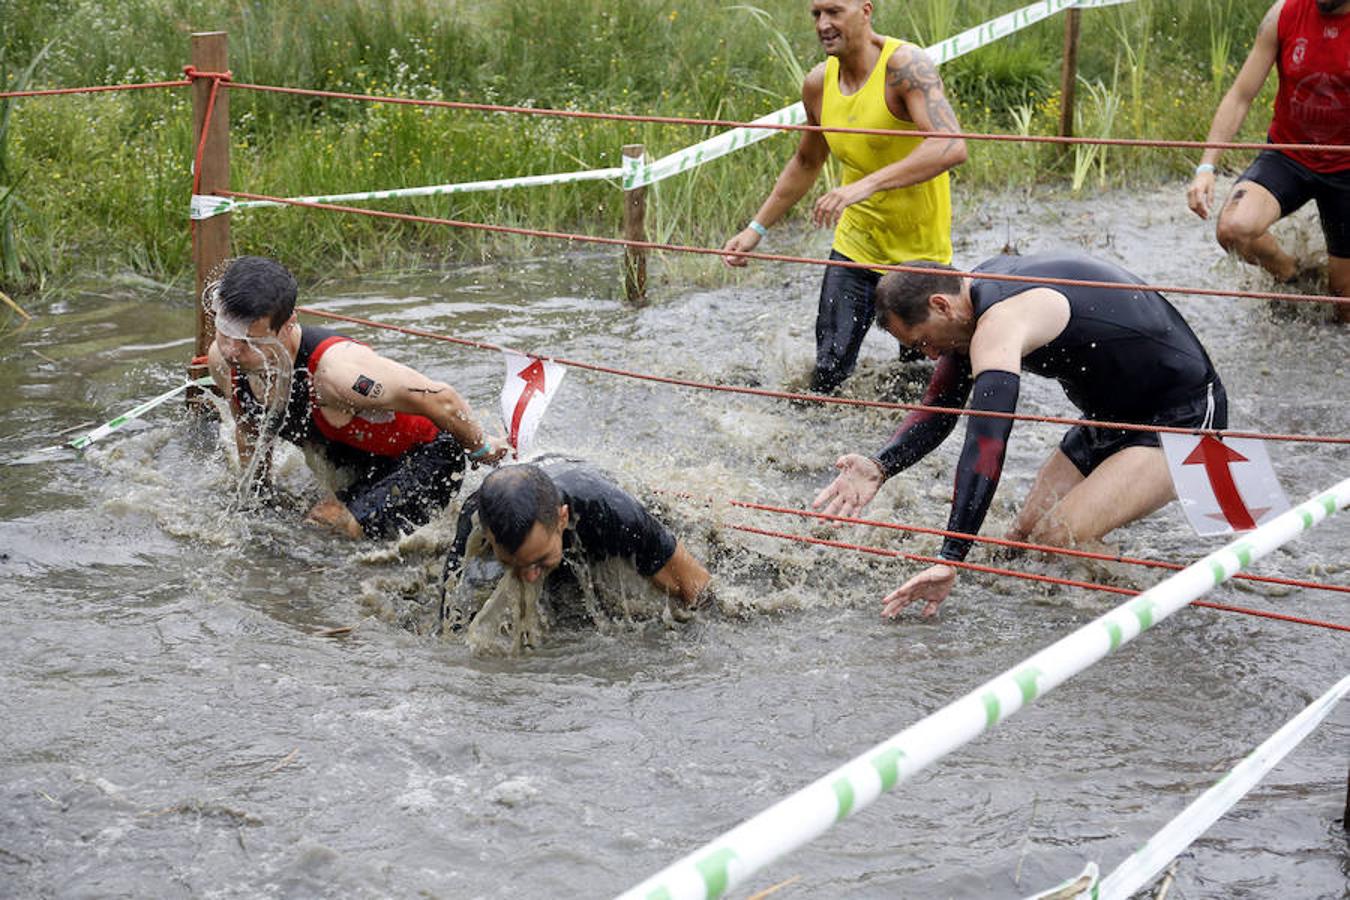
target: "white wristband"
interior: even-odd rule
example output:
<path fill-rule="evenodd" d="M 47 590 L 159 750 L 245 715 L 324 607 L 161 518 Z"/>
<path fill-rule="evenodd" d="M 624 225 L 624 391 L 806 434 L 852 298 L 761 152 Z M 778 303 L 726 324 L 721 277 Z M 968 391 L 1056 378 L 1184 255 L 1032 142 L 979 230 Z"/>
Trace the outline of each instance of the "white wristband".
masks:
<path fill-rule="evenodd" d="M 1212 173 L 1215 171 L 1215 165 L 1210 163 L 1201 163 L 1195 167 L 1195 174 Z"/>
<path fill-rule="evenodd" d="M 762 238 L 767 236 L 767 228 L 756 220 L 752 219 L 747 227 L 754 231 Z"/>

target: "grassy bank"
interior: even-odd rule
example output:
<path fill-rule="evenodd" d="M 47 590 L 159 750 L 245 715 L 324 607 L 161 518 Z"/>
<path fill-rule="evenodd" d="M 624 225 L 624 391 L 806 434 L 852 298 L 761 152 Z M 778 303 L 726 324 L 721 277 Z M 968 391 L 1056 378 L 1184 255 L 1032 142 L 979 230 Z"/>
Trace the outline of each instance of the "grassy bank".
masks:
<path fill-rule="evenodd" d="M 721 2 L 554 0 L 243 2 L 228 5 L 192 0 L 8 0 L 0 26 L 0 78 L 9 90 L 26 70 L 33 88 L 180 78 L 191 31 L 227 30 L 235 80 L 345 91 L 626 113 L 749 119 L 797 100 L 801 70 L 820 60 L 806 0 L 758 0 L 753 9 Z M 186 217 L 192 137 L 186 88 L 27 100 L 10 103 L 0 147 L 0 233 L 11 233 L 16 260 L 0 284 L 17 296 L 71 270 L 128 268 L 158 279 L 184 279 L 190 267 Z M 232 91 L 233 186 L 286 196 L 504 177 L 617 165 L 622 144 L 640 143 L 659 156 L 709 136 L 706 129 L 418 109 Z M 1266 6 L 1263 0 L 1135 0 L 1127 5 L 1083 13 L 1078 134 L 1202 139 L 1218 99 L 1240 64 Z M 531 252 L 524 240 L 333 214 L 280 210 L 236 214 L 232 228 L 239 251 L 276 254 L 302 273 Z M 943 67 L 943 75 L 964 129 L 1051 135 L 1058 124 L 1063 18 L 1058 16 Z M 656 186 L 648 199 L 653 239 L 697 245 L 717 245 L 753 213 L 791 149 L 792 137 L 779 136 Z M 1078 150 L 984 142 L 955 176 L 954 190 L 1025 189 L 1050 180 L 1092 186 L 1179 176 L 1193 165 L 1192 154 L 1163 150 Z M 603 183 L 382 203 L 383 208 L 471 220 L 607 235 L 618 235 L 622 195 Z M 1018 0 L 877 0 L 877 30 L 927 44 L 1015 7 Z M 1268 116 L 1258 103 L 1241 137 L 1259 140 Z"/>

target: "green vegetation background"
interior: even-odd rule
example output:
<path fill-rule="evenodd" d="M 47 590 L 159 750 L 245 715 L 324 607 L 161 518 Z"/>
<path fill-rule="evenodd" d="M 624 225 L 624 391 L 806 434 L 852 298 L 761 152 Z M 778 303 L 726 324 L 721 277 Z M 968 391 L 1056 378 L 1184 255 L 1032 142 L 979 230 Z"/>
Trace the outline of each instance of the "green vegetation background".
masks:
<path fill-rule="evenodd" d="M 191 31 L 226 30 L 235 80 L 341 91 L 597 111 L 746 120 L 798 100 L 801 74 L 821 59 L 806 0 L 757 0 L 754 6 L 695 0 L 323 0 L 219 3 L 202 0 L 0 0 L 0 86 L 42 88 L 180 79 Z M 129 269 L 147 277 L 191 284 L 187 212 L 193 147 L 189 90 L 173 89 L 0 101 L 0 284 L 14 294 L 39 290 L 54 277 Z M 461 112 L 234 91 L 230 94 L 234 188 L 282 196 L 379 189 L 619 165 L 621 145 L 642 142 L 657 157 L 714 134 L 715 129 Z M 1138 0 L 1083 13 L 1077 134 L 1203 140 L 1215 106 L 1240 65 L 1268 3 L 1264 0 Z M 232 217 L 236 250 L 276 255 L 303 275 L 343 268 L 380 268 L 545 250 L 521 238 L 291 209 L 253 211 Z M 942 75 L 965 130 L 1053 134 L 1058 126 L 1064 17 L 1058 15 L 943 67 Z M 649 233 L 655 241 L 717 246 L 754 212 L 790 151 L 793 137 L 779 136 L 662 183 L 649 194 Z M 1176 150 L 1096 149 L 979 142 L 954 177 L 954 191 L 1023 190 L 1048 182 L 1090 187 L 1180 178 L 1192 168 L 1195 154 Z M 381 203 L 383 208 L 493 223 L 617 236 L 623 197 L 615 184 L 595 183 Z M 1023 0 L 876 0 L 876 30 L 928 44 L 1021 5 Z M 1269 96 L 1254 106 L 1241 139 L 1261 140 L 1268 118 Z"/>

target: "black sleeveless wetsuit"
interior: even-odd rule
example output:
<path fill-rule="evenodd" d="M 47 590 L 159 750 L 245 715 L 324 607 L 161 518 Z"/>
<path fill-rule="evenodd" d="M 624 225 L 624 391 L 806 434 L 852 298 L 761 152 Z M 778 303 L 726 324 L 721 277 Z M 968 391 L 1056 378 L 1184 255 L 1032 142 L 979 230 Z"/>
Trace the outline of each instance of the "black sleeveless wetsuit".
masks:
<path fill-rule="evenodd" d="M 974 279 L 970 291 L 977 320 L 998 302 L 1037 287 L 1048 287 L 1066 296 L 1070 306 L 1070 319 L 1063 331 L 1050 342 L 1022 358 L 1023 369 L 1058 380 L 1069 398 L 1088 418 L 1106 421 L 1147 422 L 1161 410 L 1203 399 L 1207 385 L 1219 382 L 1206 351 L 1178 311 L 1160 293 L 1129 288 L 1093 288 Z M 1075 254 L 1040 254 L 1024 257 L 1000 256 L 975 267 L 975 272 L 1142 284 L 1141 280 L 1119 266 Z"/>
<path fill-rule="evenodd" d="M 246 374 L 232 371 L 232 400 L 239 416 L 257 425 L 266 425 L 270 437 L 280 438 L 321 456 L 351 482 L 336 494 L 361 525 L 367 537 L 386 538 L 426 523 L 451 500 L 463 481 L 464 451 L 450 433 L 439 433 L 432 439 L 417 443 L 409 438 L 410 448 L 396 456 L 384 455 L 321 433 L 313 397 L 311 360 L 326 342 L 349 339 L 332 329 L 304 326 L 295 359 L 288 402 L 282 416 L 269 416 L 254 394 Z"/>
<path fill-rule="evenodd" d="M 593 466 L 579 461 L 556 458 L 534 460 L 554 483 L 569 509 L 569 524 L 563 535 L 563 564 L 550 573 L 545 583 L 545 591 L 555 590 L 576 578 L 569 568 L 573 564 L 593 564 L 615 556 L 629 561 L 640 575 L 649 578 L 666 565 L 676 552 L 676 537 L 639 502 Z M 463 566 L 464 556 L 479 506 L 479 497 L 476 491 L 464 500 L 457 524 L 456 536 L 445 565 L 445 576 L 458 575 Z"/>
<path fill-rule="evenodd" d="M 1227 401 L 1223 386 L 1203 346 L 1177 310 L 1160 293 L 1125 287 L 1099 288 L 976 279 L 969 289 L 976 321 L 997 303 L 1038 286 L 1052 289 L 1069 299 L 1070 319 L 1059 336 L 1021 359 L 1024 370 L 1057 380 L 1085 419 L 1183 427 L 1227 428 Z M 1011 420 L 971 416 L 968 422 L 949 530 L 975 533 L 979 528 L 998 481 Z M 972 271 L 1132 284 L 1143 282 L 1119 266 L 1074 253 L 995 257 Z M 887 478 L 912 465 L 942 442 L 955 425 L 957 415 L 919 412 L 909 414 L 886 446 L 875 457 Z M 1129 446 L 1159 446 L 1158 433 L 1081 425 L 1070 428 L 1059 448 L 1086 477 L 1107 457 Z M 942 355 L 922 401 L 925 406 L 963 407 L 975 386 L 968 354 L 952 352 Z M 986 390 L 977 391 L 972 407 L 1011 413 L 1015 405 L 1018 375 L 985 371 Z M 943 557 L 962 560 L 971 542 L 948 538 L 943 545 Z"/>

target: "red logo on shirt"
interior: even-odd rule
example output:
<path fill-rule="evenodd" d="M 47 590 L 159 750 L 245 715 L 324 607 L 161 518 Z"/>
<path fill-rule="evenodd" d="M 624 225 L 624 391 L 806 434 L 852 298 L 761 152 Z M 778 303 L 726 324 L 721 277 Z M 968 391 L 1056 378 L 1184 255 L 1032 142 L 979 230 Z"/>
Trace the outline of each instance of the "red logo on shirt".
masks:
<path fill-rule="evenodd" d="M 1291 52 L 1290 61 L 1295 66 L 1300 66 L 1305 58 L 1307 47 L 1307 40 L 1304 38 L 1298 38 Z"/>

